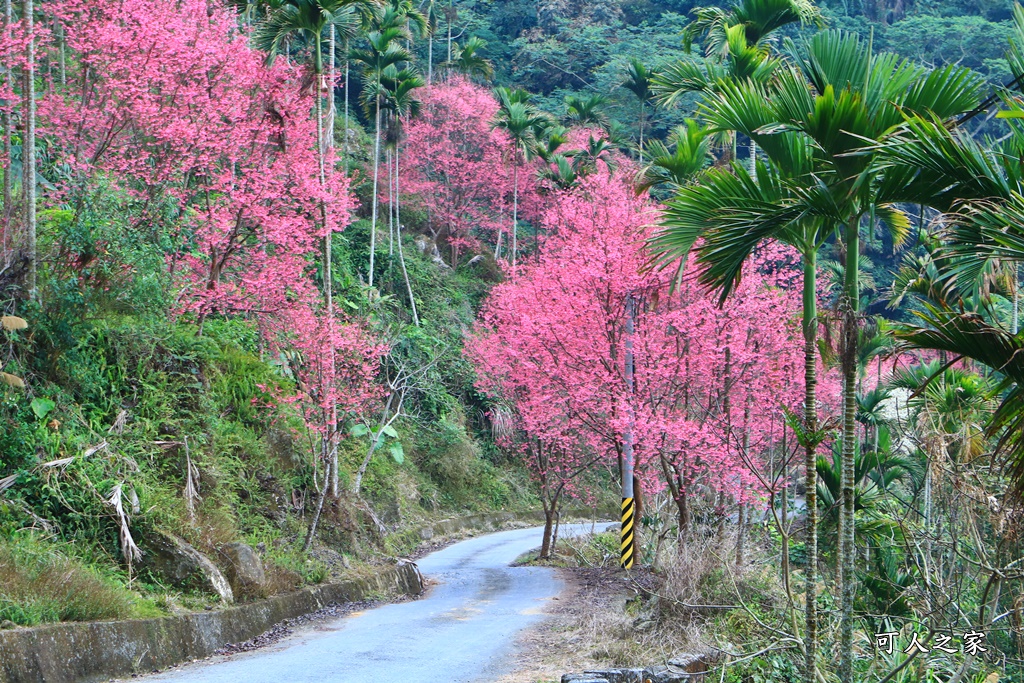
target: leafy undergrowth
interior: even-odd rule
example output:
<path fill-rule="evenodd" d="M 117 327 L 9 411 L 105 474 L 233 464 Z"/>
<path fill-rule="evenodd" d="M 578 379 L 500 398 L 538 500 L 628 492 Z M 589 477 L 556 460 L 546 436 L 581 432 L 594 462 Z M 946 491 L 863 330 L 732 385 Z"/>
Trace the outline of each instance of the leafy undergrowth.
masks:
<path fill-rule="evenodd" d="M 162 613 L 153 602 L 128 589 L 79 559 L 62 556 L 50 545 L 30 535 L 0 542 L 0 622 L 28 625 L 57 621 L 81 621 L 153 616 Z"/>
<path fill-rule="evenodd" d="M 0 386 L 0 539 L 0 622 L 28 625 L 57 621 L 149 616 L 217 606 L 215 596 L 178 591 L 133 560 L 129 567 L 130 543 L 145 549 L 148 539 L 159 530 L 176 534 L 215 560 L 222 545 L 238 541 L 251 545 L 263 559 L 268 579 L 263 589 L 241 599 L 254 599 L 316 583 L 355 576 L 412 549 L 420 540 L 414 530 L 431 520 L 473 511 L 530 506 L 527 475 L 488 458 L 458 403 L 450 403 L 441 419 L 405 418 L 396 423 L 408 456 L 401 465 L 383 453 L 372 459 L 359 497 L 345 493 L 366 449 L 362 440 L 345 439 L 342 451 L 341 498 L 327 501 L 315 545 L 308 553 L 301 549 L 315 502 L 316 478 L 310 440 L 293 408 L 273 400 L 293 388 L 269 358 L 261 358 L 254 325 L 242 321 L 207 320 L 201 337 L 195 325 L 132 315 L 106 315 L 95 320 L 69 319 L 56 307 L 33 318 L 32 334 L 12 341 L 13 369 L 27 378 L 30 393 Z"/>

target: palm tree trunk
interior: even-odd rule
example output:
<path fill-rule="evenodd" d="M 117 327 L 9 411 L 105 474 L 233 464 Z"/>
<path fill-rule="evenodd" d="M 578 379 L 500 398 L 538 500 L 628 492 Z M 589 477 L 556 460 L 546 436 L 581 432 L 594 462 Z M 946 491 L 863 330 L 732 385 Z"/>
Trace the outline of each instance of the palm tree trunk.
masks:
<path fill-rule="evenodd" d="M 26 52 L 24 95 L 25 105 L 25 136 L 23 142 L 23 184 L 25 196 L 24 223 L 27 240 L 27 256 L 29 263 L 27 282 L 30 297 L 36 299 L 38 295 L 37 286 L 36 195 L 35 142 L 36 113 L 34 79 L 35 73 L 34 10 L 33 0 L 24 0 L 23 15 L 29 37 Z"/>
<path fill-rule="evenodd" d="M 641 98 L 640 107 L 639 138 L 639 161 L 642 166 L 643 163 L 643 151 L 645 115 L 645 103 Z"/>
<path fill-rule="evenodd" d="M 345 62 L 345 75 L 344 90 L 345 96 L 344 105 L 345 127 L 345 136 L 343 148 L 343 166 L 346 177 L 348 175 L 349 167 L 349 154 L 348 156 L 350 128 L 349 117 L 349 84 L 350 62 L 348 55 L 349 45 L 346 37 L 345 48 L 346 57 Z"/>
<path fill-rule="evenodd" d="M 329 40 L 329 49 L 330 53 L 329 64 L 329 83 L 327 91 L 328 95 L 327 127 L 325 132 L 326 140 L 326 148 L 333 151 L 334 147 L 334 131 L 336 107 L 335 102 L 336 64 L 336 29 L 333 23 L 330 27 Z M 331 158 L 332 169 L 336 163 L 332 153 Z"/>
<path fill-rule="evenodd" d="M 13 186 L 11 177 L 13 152 L 12 147 L 12 125 L 10 112 L 4 111 L 2 117 L 3 153 L 4 174 L 3 183 L 3 203 L 4 209 L 3 218 L 5 258 L 7 254 L 7 242 L 11 237 L 11 224 L 13 196 Z M 5 41 L 9 34 L 13 16 L 11 0 L 4 0 L 4 15 L 3 34 Z M 5 85 L 12 90 L 14 86 L 13 67 L 7 62 L 4 69 Z"/>
<path fill-rule="evenodd" d="M 513 160 L 514 166 L 514 191 L 513 214 L 511 231 L 512 241 L 512 259 L 511 261 L 513 278 L 515 275 L 517 256 L 517 220 L 518 198 L 518 148 L 514 148 L 514 156 Z"/>
<path fill-rule="evenodd" d="M 394 222 L 393 218 L 394 214 L 393 181 L 392 160 L 391 151 L 392 150 L 385 148 L 385 165 L 387 170 L 388 198 L 388 216 L 389 238 L 389 256 L 392 256 L 394 252 Z"/>
<path fill-rule="evenodd" d="M 428 89 L 432 82 L 432 77 L 433 61 L 432 57 L 433 49 L 433 31 L 431 30 L 428 35 L 428 59 L 427 82 Z M 432 13 L 433 6 L 431 2 L 430 10 Z M 430 15 L 428 13 L 428 21 Z"/>
<path fill-rule="evenodd" d="M 369 263 L 368 284 L 372 288 L 374 279 L 374 268 L 376 237 L 376 227 L 378 196 L 380 151 L 380 138 L 381 116 L 379 97 L 375 103 L 375 131 L 373 188 L 371 222 Z"/>
<path fill-rule="evenodd" d="M 314 42 L 313 69 L 314 87 L 316 94 L 316 164 L 322 190 L 327 184 L 327 176 L 324 125 L 324 64 L 323 45 L 317 36 Z M 332 286 L 331 241 L 332 227 L 328 219 L 327 208 L 321 201 L 321 217 L 324 227 L 324 297 L 327 301 L 328 327 L 334 329 L 334 294 Z M 324 475 L 325 493 L 330 483 L 332 497 L 338 497 L 338 450 L 334 447 L 338 429 L 338 407 L 331 403 L 326 450 L 331 457 Z M 331 363 L 329 372 L 330 380 L 334 382 L 334 351 L 330 349 Z M 315 518 L 306 541 L 307 545 L 312 542 L 312 534 L 315 530 Z M 323 496 L 319 506 L 324 506 Z M 317 506 L 317 518 L 320 512 Z"/>
<path fill-rule="evenodd" d="M 390 152 L 391 161 L 390 178 L 391 185 L 390 189 L 391 203 L 392 206 L 391 211 L 394 217 L 393 226 L 391 233 L 389 248 L 389 256 L 394 256 L 394 249 L 395 235 L 397 231 L 398 210 L 397 201 L 397 165 L 396 150 Z"/>
<path fill-rule="evenodd" d="M 859 293 L 859 216 L 854 216 L 846 225 L 846 255 L 844 293 L 841 309 L 843 317 L 842 369 L 843 375 L 843 426 L 841 472 L 840 549 L 838 581 L 841 591 L 840 658 L 839 676 L 842 683 L 853 683 L 853 622 L 855 533 L 854 524 L 854 474 L 856 415 L 857 334 Z"/>
<path fill-rule="evenodd" d="M 414 323 L 416 327 L 420 326 L 416 305 L 404 258 L 401 234 L 399 181 L 400 177 L 399 170 L 399 146 L 396 142 L 395 157 L 395 170 L 396 230 L 399 259 L 410 303 Z"/>
<path fill-rule="evenodd" d="M 449 11 L 446 16 L 447 24 L 447 61 L 451 63 L 452 55 L 452 28 L 453 6 L 453 0 L 449 0 Z"/>
<path fill-rule="evenodd" d="M 58 40 L 59 52 L 59 80 L 62 87 L 66 86 L 66 43 L 63 23 L 56 21 L 56 32 Z"/>
<path fill-rule="evenodd" d="M 817 320 L 816 260 L 817 254 L 812 245 L 804 255 L 803 294 L 803 319 L 805 378 L 805 429 L 809 438 L 805 444 L 806 490 L 805 496 L 807 513 L 805 545 L 807 562 L 805 571 L 806 585 L 805 683 L 816 683 L 817 614 L 816 605 L 817 571 L 817 534 L 818 518 L 816 489 L 817 485 L 815 434 L 818 428 L 816 397 L 817 374 L 816 355 L 818 321 Z"/>

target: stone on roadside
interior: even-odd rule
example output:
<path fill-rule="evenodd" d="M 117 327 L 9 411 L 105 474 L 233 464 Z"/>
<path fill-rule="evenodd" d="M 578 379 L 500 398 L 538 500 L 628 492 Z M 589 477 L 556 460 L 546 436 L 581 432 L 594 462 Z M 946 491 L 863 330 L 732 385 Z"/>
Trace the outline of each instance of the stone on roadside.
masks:
<path fill-rule="evenodd" d="M 591 674 L 564 674 L 561 679 L 561 683 L 609 683 L 607 678 L 598 678 Z"/>
<path fill-rule="evenodd" d="M 642 674 L 642 669 L 624 668 L 614 669 L 586 671 L 580 674 L 566 674 L 562 676 L 561 683 L 643 683 Z"/>
<path fill-rule="evenodd" d="M 142 547 L 144 552 L 142 566 L 157 577 L 180 589 L 201 591 L 219 595 L 223 602 L 231 603 L 235 600 L 230 583 L 212 561 L 182 539 L 172 534 L 160 531 L 148 533 L 143 539 Z"/>
<path fill-rule="evenodd" d="M 252 547 L 244 543 L 237 542 L 227 544 L 219 550 L 224 561 L 224 567 L 234 595 L 238 597 L 255 597 L 260 596 L 266 583 L 266 579 L 262 561 Z"/>
<path fill-rule="evenodd" d="M 690 673 L 671 666 L 654 666 L 643 669 L 643 675 L 642 679 L 643 683 L 693 683 L 696 681 L 701 681 L 705 678 L 702 673 Z"/>

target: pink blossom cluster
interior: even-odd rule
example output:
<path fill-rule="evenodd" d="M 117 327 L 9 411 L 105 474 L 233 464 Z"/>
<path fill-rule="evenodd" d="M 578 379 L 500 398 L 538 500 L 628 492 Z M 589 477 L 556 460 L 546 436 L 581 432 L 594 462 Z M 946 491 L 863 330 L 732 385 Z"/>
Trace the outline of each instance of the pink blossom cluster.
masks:
<path fill-rule="evenodd" d="M 125 205 L 123 230 L 141 236 L 165 234 L 172 237 L 166 259 L 175 284 L 176 312 L 201 322 L 209 315 L 246 315 L 257 320 L 269 347 L 299 351 L 295 373 L 309 415 L 332 404 L 342 415 L 359 412 L 377 397 L 374 382 L 383 348 L 361 327 L 326 311 L 312 276 L 315 257 L 328 231 L 343 230 L 355 205 L 346 180 L 328 159 L 323 180 L 318 159 L 314 100 L 303 71 L 281 60 L 269 67 L 264 54 L 251 48 L 234 12 L 226 5 L 199 0 L 108 0 L 61 0 L 46 5 L 47 17 L 63 26 L 68 58 L 67 86 L 49 87 L 38 103 L 38 127 L 55 167 L 66 169 L 66 178 L 47 193 L 47 201 L 76 206 L 99 186 L 115 188 Z M 0 55 L 5 67 L 19 63 L 27 41 L 20 24 L 0 39 Z M 53 54 L 58 48 L 53 34 L 36 29 L 37 54 Z"/>
<path fill-rule="evenodd" d="M 326 185 L 320 186 L 315 145 L 315 122 L 310 116 L 311 98 L 299 91 L 297 73 L 285 66 L 266 67 L 263 54 L 249 48 L 230 11 L 200 0 L 93 3 L 89 0 L 66 0 L 53 9 L 66 28 L 68 46 L 76 53 L 78 73 L 69 78 L 69 87 L 39 103 L 40 130 L 58 143 L 63 162 L 75 170 L 81 186 L 64 188 L 66 194 L 80 190 L 96 174 L 105 174 L 136 202 L 137 228 L 171 214 L 181 247 L 169 259 L 179 287 L 179 311 L 197 314 L 255 312 L 269 322 L 299 302 L 308 306 L 315 293 L 304 272 L 324 226 L 317 214 L 322 204 L 334 229 L 344 228 L 352 202 L 344 177 L 329 171 Z"/>
<path fill-rule="evenodd" d="M 430 228 L 450 250 L 451 265 L 456 268 L 461 254 L 481 250 L 481 239 L 495 241 L 500 230 L 504 230 L 506 241 L 512 218 L 513 166 L 510 141 L 506 133 L 493 128 L 492 123 L 498 110 L 498 102 L 489 91 L 461 77 L 453 76 L 448 81 L 432 85 L 424 95 L 421 115 L 407 123 L 407 138 L 402 147 L 403 163 L 408 172 L 403 177 L 403 191 L 415 196 L 430 215 Z M 520 210 L 529 216 L 531 208 L 536 206 L 533 175 L 531 170 L 522 167 L 519 174 Z"/>
<path fill-rule="evenodd" d="M 636 197 L 628 183 L 629 172 L 613 175 L 602 172 L 586 178 L 577 190 L 555 195 L 542 223 L 546 236 L 536 262 L 524 266 L 515 279 L 494 288 L 465 352 L 478 369 L 479 389 L 510 407 L 522 432 L 544 446 L 544 459 L 536 457 L 538 446 L 531 446 L 528 462 L 540 479 L 574 489 L 580 464 L 594 459 L 613 467 L 621 456 L 627 431 L 633 436 L 636 470 L 647 493 L 655 493 L 671 483 L 679 495 L 724 494 L 744 502 L 759 494 L 757 473 L 781 442 L 785 409 L 798 409 L 803 391 L 799 288 L 789 286 L 793 277 L 778 261 L 794 261 L 785 250 L 773 246 L 747 269 L 737 293 L 720 308 L 716 296 L 687 279 L 673 287 L 672 272 L 651 270 L 643 242 L 659 215 L 649 199 Z M 625 368 L 626 341 L 632 341 L 634 361 L 633 391 L 629 391 Z M 635 330 L 627 334 L 627 306 L 631 298 Z"/>

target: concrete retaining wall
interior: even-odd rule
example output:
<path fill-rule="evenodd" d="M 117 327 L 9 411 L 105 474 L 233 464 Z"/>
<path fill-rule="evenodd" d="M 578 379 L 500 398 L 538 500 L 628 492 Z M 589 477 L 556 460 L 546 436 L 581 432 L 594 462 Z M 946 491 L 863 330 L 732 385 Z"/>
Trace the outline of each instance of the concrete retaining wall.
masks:
<path fill-rule="evenodd" d="M 332 602 L 352 602 L 380 593 L 419 594 L 423 589 L 418 571 L 412 564 L 385 569 L 371 578 L 317 586 L 222 610 L 151 619 L 110 622 L 69 623 L 0 632 L 0 683 L 68 683 L 97 681 L 156 669 L 207 656 L 227 644 L 246 641 L 268 630 L 276 623 L 315 611 Z"/>
<path fill-rule="evenodd" d="M 0 632 L 0 683 L 85 683 L 160 669 L 183 662 L 206 657 L 227 644 L 243 642 L 263 633 L 279 622 L 315 611 L 332 602 L 342 603 L 360 600 L 375 594 L 401 593 L 415 595 L 423 591 L 422 579 L 414 565 L 406 564 L 382 571 L 371 578 L 317 586 L 217 611 L 151 619 L 108 622 L 66 623 Z M 496 531 L 513 522 L 544 522 L 543 511 L 520 513 L 483 513 L 441 521 L 419 530 L 423 540 L 467 531 Z M 591 518 L 592 510 L 565 510 L 561 520 Z"/>

